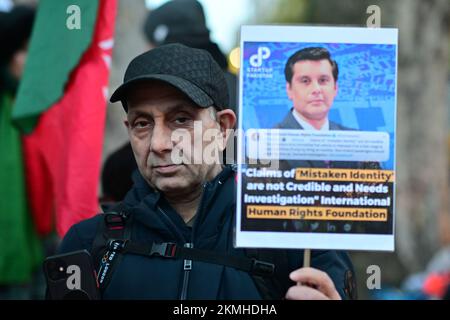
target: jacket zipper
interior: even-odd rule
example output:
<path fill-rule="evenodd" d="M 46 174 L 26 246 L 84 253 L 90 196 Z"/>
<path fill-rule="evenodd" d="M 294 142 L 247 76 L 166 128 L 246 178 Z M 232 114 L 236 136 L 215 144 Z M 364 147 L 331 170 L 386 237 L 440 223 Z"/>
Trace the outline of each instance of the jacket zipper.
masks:
<path fill-rule="evenodd" d="M 186 300 L 187 296 L 187 291 L 188 287 L 190 270 L 192 269 L 192 260 L 184 260 L 183 264 L 183 268 L 184 272 L 182 288 L 180 296 L 180 300 Z M 179 238 L 185 241 L 185 239 L 181 232 L 180 233 L 178 229 L 176 226 L 167 215 L 163 209 L 159 207 L 158 206 L 159 211 L 163 214 L 163 216 L 169 223 L 173 228 Z M 189 248 L 194 247 L 192 243 L 185 242 L 184 246 Z"/>
<path fill-rule="evenodd" d="M 183 265 L 184 272 L 183 283 L 180 298 L 180 300 L 186 300 L 187 298 L 187 293 L 189 281 L 190 272 L 192 269 L 192 260 L 186 260 L 185 258 Z M 184 246 L 186 248 L 193 248 L 193 243 L 185 243 Z"/>
<path fill-rule="evenodd" d="M 187 292 L 189 283 L 189 279 L 190 273 L 192 269 L 192 260 L 184 260 L 183 267 L 184 272 L 183 283 L 180 298 L 180 300 L 186 300 L 187 298 Z M 199 217 L 199 216 L 203 209 L 206 193 L 207 193 L 208 183 L 205 183 L 203 187 L 203 192 L 199 207 L 196 214 L 196 222 Z M 191 241 L 190 243 L 186 243 L 185 242 L 184 247 L 189 248 L 193 248 L 194 236 L 194 230 L 192 230 Z M 195 226 L 195 221 L 194 224 Z"/>

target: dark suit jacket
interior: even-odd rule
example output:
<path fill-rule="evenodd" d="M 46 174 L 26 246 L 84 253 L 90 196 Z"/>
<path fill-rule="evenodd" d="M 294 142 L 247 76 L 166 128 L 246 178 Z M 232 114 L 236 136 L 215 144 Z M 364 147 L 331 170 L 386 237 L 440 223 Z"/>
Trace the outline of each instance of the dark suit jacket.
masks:
<path fill-rule="evenodd" d="M 280 169 L 287 170 L 298 167 L 313 168 L 325 168 L 329 167 L 331 168 L 354 169 L 380 169 L 379 164 L 374 162 L 366 162 L 344 161 L 333 161 L 327 162 L 319 160 L 280 160 Z M 305 130 L 298 122 L 295 118 L 292 113 L 292 107 L 283 120 L 275 126 L 275 128 L 282 129 L 294 129 Z M 334 122 L 329 121 L 330 130 L 355 130 L 343 126 Z"/>

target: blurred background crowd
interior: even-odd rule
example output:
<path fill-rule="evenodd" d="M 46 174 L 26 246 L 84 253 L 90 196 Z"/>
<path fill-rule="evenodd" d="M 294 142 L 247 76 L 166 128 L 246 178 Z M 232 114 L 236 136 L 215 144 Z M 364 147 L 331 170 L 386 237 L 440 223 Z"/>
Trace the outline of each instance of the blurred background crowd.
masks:
<path fill-rule="evenodd" d="M 226 73 L 232 99 L 230 107 L 237 111 L 237 75 L 239 71 L 239 31 L 242 24 L 339 25 L 365 27 L 369 14 L 366 10 L 371 4 L 380 7 L 381 27 L 395 27 L 399 29 L 397 112 L 396 252 L 351 252 L 357 275 L 359 299 L 450 299 L 450 132 L 450 2 L 446 0 L 242 0 L 148 0 L 118 0 L 114 20 L 114 44 L 109 61 L 109 93 L 120 84 L 127 64 L 136 55 L 163 43 L 180 42 L 190 46 L 208 50 Z M 44 257 L 54 253 L 63 229 L 58 229 L 54 203 L 37 202 L 29 196 L 36 188 L 45 193 L 47 189 L 45 182 L 33 181 L 34 189 L 30 186 L 27 163 L 36 157 L 30 156 L 28 134 L 35 128 L 19 124 L 13 110 L 27 59 L 33 59 L 33 48 L 29 49 L 31 36 L 39 37 L 33 28 L 39 9 L 49 0 L 0 0 L 0 287 L 0 299 L 43 299 L 45 290 L 45 283 L 41 265 Z M 107 105 L 97 175 L 93 177 L 97 180 L 99 211 L 107 209 L 110 204 L 121 200 L 131 185 L 131 174 L 136 167 L 123 123 L 125 112 L 117 105 Z M 367 285 L 367 268 L 372 265 L 379 266 L 381 271 L 381 288 L 368 290 Z M 44 206 L 54 213 L 44 224 L 36 212 Z M 42 47 L 41 54 L 53 51 L 53 47 Z M 70 88 L 63 83 L 61 91 L 67 92 Z M 45 74 L 39 74 L 43 81 L 47 80 Z M 69 79 L 76 82 L 72 73 Z"/>

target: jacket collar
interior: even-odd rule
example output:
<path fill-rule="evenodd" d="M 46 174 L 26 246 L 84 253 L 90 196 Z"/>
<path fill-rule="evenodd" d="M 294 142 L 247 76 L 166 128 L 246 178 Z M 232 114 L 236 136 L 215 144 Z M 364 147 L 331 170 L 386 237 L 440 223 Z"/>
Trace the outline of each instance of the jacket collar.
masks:
<path fill-rule="evenodd" d="M 125 206 L 133 216 L 147 227 L 159 233 L 165 238 L 177 239 L 183 242 L 181 234 L 187 227 L 181 218 L 176 214 L 174 209 L 167 210 L 167 203 L 160 192 L 151 187 L 137 170 L 133 176 L 134 186 L 127 194 L 123 202 Z M 230 166 L 225 166 L 223 170 L 212 180 L 204 184 L 202 198 L 199 208 L 194 226 L 196 237 L 207 238 L 212 236 L 218 231 L 217 227 L 223 222 L 223 215 L 229 212 L 229 208 L 234 205 L 234 193 L 235 187 L 234 176 L 235 168 Z M 176 225 L 178 231 L 173 229 L 172 224 Z M 168 221 L 168 216 L 171 221 Z"/>

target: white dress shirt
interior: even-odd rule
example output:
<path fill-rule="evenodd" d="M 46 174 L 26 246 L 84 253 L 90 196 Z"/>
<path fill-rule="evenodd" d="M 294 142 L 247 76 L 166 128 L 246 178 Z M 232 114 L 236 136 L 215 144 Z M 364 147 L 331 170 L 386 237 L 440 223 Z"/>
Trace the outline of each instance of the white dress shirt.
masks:
<path fill-rule="evenodd" d="M 329 131 L 329 122 L 328 117 L 325 122 L 320 129 L 317 129 L 305 120 L 304 119 L 294 108 L 292 111 L 292 113 L 297 122 L 301 125 L 304 130 L 326 131 Z"/>

